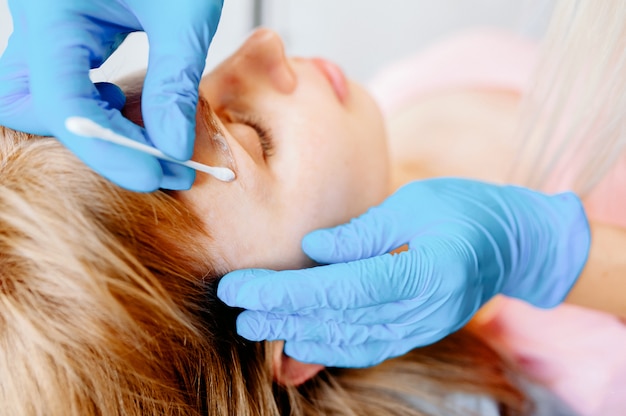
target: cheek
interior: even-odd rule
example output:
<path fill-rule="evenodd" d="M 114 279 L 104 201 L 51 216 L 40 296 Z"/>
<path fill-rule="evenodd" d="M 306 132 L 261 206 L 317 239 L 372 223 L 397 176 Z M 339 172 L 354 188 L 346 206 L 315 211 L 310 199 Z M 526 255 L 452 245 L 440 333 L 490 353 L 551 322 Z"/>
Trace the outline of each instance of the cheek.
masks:
<path fill-rule="evenodd" d="M 346 108 L 331 100 L 326 100 L 324 106 L 320 105 L 324 98 L 308 90 L 307 99 L 291 97 L 288 105 L 277 105 L 275 101 L 272 116 L 275 123 L 273 129 L 276 142 L 276 152 L 271 161 L 273 174 L 281 189 L 279 198 L 285 232 L 294 235 L 299 248 L 300 238 L 307 232 L 317 228 L 337 225 L 363 213 L 370 207 L 381 202 L 389 191 L 389 171 L 385 132 L 381 114 L 369 95 L 362 90 L 352 88 L 352 101 Z"/>
<path fill-rule="evenodd" d="M 303 182 L 310 184 L 310 192 L 316 189 L 320 200 L 342 214 L 341 219 L 351 218 L 362 213 L 371 206 L 379 203 L 387 196 L 389 189 L 389 161 L 385 128 L 381 113 L 369 95 L 359 88 L 352 88 L 351 93 L 351 105 L 347 111 L 343 109 L 330 114 L 319 109 L 312 119 L 325 120 L 301 129 L 310 133 L 303 136 L 308 139 L 302 145 L 300 169 L 304 177 Z"/>
<path fill-rule="evenodd" d="M 364 208 L 380 203 L 388 194 L 390 187 L 390 172 L 387 137 L 384 120 L 378 106 L 367 92 L 359 86 L 352 84 L 351 89 L 354 105 L 354 113 L 359 115 L 354 118 L 350 127 L 350 131 L 342 145 L 348 150 L 350 163 L 350 180 L 358 185 L 353 189 L 359 192 L 352 192 L 351 198 L 361 199 L 361 202 L 368 205 Z"/>
<path fill-rule="evenodd" d="M 292 215 L 300 218 L 292 223 L 303 223 L 306 231 L 317 228 L 337 225 L 363 213 L 367 208 L 380 202 L 386 196 L 388 187 L 387 160 L 383 147 L 358 146 L 359 143 L 344 136 L 331 138 L 327 135 L 323 135 L 300 145 L 298 154 L 285 162 L 285 172 L 280 179 L 289 191 L 288 196 L 281 198 L 289 204 L 288 208 Z"/>

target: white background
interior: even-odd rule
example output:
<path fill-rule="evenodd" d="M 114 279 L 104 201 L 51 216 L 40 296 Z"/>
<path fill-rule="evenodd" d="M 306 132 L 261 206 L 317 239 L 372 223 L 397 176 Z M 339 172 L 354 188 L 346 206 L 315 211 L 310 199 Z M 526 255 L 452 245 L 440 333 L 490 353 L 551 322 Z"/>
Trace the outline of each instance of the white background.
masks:
<path fill-rule="evenodd" d="M 225 0 L 222 18 L 207 61 L 208 70 L 236 48 L 258 22 L 279 32 L 284 39 L 288 53 L 306 56 L 322 56 L 339 64 L 350 77 L 364 82 L 386 63 L 425 46 L 437 39 L 464 28 L 486 26 L 507 28 L 521 34 L 536 37 L 541 36 L 555 0 Z M 132 34 L 102 68 L 91 74 L 96 81 L 113 80 L 127 73 L 147 66 L 147 42 L 144 34 Z M 4 49 L 13 27 L 6 0 L 0 0 L 0 53 Z M 260 12 L 255 20 L 255 5 Z"/>

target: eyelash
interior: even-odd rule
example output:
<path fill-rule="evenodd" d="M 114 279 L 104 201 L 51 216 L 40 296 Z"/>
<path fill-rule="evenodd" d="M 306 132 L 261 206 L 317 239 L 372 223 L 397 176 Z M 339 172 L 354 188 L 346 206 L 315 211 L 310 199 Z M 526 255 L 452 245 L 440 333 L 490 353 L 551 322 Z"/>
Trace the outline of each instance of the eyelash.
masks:
<path fill-rule="evenodd" d="M 259 141 L 265 158 L 272 156 L 274 151 L 274 147 L 271 133 L 270 129 L 266 126 L 260 118 L 249 114 L 236 114 L 234 117 L 235 121 L 238 123 L 244 124 L 252 128 L 256 132 L 259 137 Z"/>

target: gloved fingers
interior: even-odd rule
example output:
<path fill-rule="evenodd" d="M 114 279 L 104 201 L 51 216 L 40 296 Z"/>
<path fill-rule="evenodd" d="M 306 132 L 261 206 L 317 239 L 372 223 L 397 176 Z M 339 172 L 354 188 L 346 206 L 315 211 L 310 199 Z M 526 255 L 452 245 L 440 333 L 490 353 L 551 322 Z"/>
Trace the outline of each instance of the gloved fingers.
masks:
<path fill-rule="evenodd" d="M 322 308 L 337 310 L 353 309 L 377 305 L 409 299 L 429 293 L 437 287 L 431 284 L 433 275 L 438 279 L 440 271 L 432 267 L 433 261 L 426 256 L 421 257 L 417 250 L 393 255 L 387 254 L 363 260 L 317 267 L 308 269 L 276 272 L 258 269 L 241 270 L 232 272 L 222 278 L 218 287 L 218 295 L 222 301 L 230 306 L 253 310 L 280 313 L 304 313 Z"/>
<path fill-rule="evenodd" d="M 413 321 L 409 323 L 402 323 L 393 321 L 368 325 L 354 324 L 340 320 L 342 317 L 340 313 L 335 313 L 334 319 L 320 319 L 319 314 L 297 315 L 283 315 L 252 311 L 244 311 L 237 317 L 237 331 L 239 335 L 252 341 L 271 340 L 283 340 L 294 342 L 313 342 L 331 345 L 356 345 L 382 341 L 398 341 L 419 335 L 429 339 L 445 330 L 435 326 L 440 323 L 445 324 L 446 322 L 436 318 L 431 320 L 427 315 L 423 321 Z"/>
<path fill-rule="evenodd" d="M 476 303 L 473 290 L 468 290 L 467 296 L 445 292 L 435 293 L 431 296 L 426 296 L 369 307 L 342 311 L 321 310 L 313 311 L 306 316 L 310 319 L 314 318 L 319 322 L 325 322 L 335 319 L 343 323 L 360 327 L 384 326 L 389 329 L 393 329 L 396 336 L 404 338 L 420 335 L 425 337 L 429 334 L 435 335 L 441 332 L 449 333 L 456 330 L 465 325 L 483 303 Z M 376 335 L 381 332 L 371 332 Z"/>
<path fill-rule="evenodd" d="M 403 300 L 371 306 L 341 311 L 322 309 L 311 311 L 309 315 L 313 316 L 321 322 L 333 320 L 339 320 L 348 324 L 352 324 L 365 326 L 382 325 L 400 325 L 418 327 L 430 324 L 432 317 L 444 303 L 443 298 L 432 297 L 416 298 Z M 443 324 L 443 321 L 438 321 L 437 325 Z"/>
<path fill-rule="evenodd" d="M 410 206 L 396 206 L 389 200 L 381 205 L 370 209 L 365 213 L 345 224 L 332 228 L 316 230 L 306 235 L 302 241 L 302 247 L 304 252 L 315 261 L 323 264 L 340 263 L 364 259 L 380 255 L 391 251 L 407 243 L 413 234 L 408 222 L 398 211 L 403 210 L 411 210 Z"/>
<path fill-rule="evenodd" d="M 320 364 L 330 367 L 363 368 L 379 364 L 387 359 L 399 356 L 405 354 L 414 348 L 420 346 L 427 345 L 436 341 L 430 339 L 424 340 L 418 336 L 400 341 L 390 342 L 373 342 L 365 344 L 355 345 L 344 345 L 338 346 L 312 342 L 286 342 L 284 348 L 284 353 L 289 356 L 301 362 Z"/>
<path fill-rule="evenodd" d="M 161 159 L 160 163 L 163 171 L 163 178 L 160 184 L 160 188 L 172 190 L 188 190 L 192 185 L 195 180 L 196 172 L 195 170 L 179 164 L 163 161 Z"/>
<path fill-rule="evenodd" d="M 54 12 L 45 26 L 52 26 L 57 25 L 64 29 L 55 32 L 54 41 L 49 43 L 45 49 L 41 47 L 40 29 L 29 33 L 27 54 L 29 83 L 30 91 L 33 97 L 34 109 L 38 117 L 42 119 L 51 134 L 56 136 L 61 135 L 65 132 L 65 118 L 72 116 L 84 116 L 88 113 L 99 113 L 100 125 L 104 116 L 103 111 L 108 105 L 103 102 L 99 102 L 95 105 L 90 105 L 88 111 L 84 111 L 84 104 L 90 100 L 95 101 L 100 99 L 99 95 L 89 76 L 90 62 L 94 55 L 101 51 L 102 46 L 92 37 L 85 37 L 83 27 L 76 23 L 68 23 L 64 19 L 72 18 Z M 58 57 L 63 57 L 62 62 Z"/>
<path fill-rule="evenodd" d="M 142 152 L 127 148 L 101 140 L 76 135 L 63 128 L 54 134 L 60 141 L 86 164 L 106 178 L 123 187 L 135 191 L 148 192 L 159 188 L 163 175 L 162 168 L 157 159 Z M 119 134 L 144 143 L 146 142 L 141 128 L 123 117 L 118 110 L 107 110 L 108 104 L 88 98 L 68 98 L 63 105 L 51 110 L 48 114 L 56 114 L 57 119 L 63 120 L 70 116 L 76 116 L 89 118 L 105 128 L 109 128 Z"/>
<path fill-rule="evenodd" d="M 28 66 L 23 56 L 23 51 L 27 48 L 15 32 L 11 37 L 4 52 L 0 57 L 0 124 L 16 130 L 42 135 L 49 135 L 50 131 L 34 114 L 34 108 L 30 90 Z"/>
<path fill-rule="evenodd" d="M 107 179 L 129 190 L 140 192 L 150 192 L 160 188 L 163 178 L 163 171 L 159 160 L 147 154 L 99 139 L 84 137 L 67 131 L 62 135 L 57 136 L 68 148 L 86 164 Z M 110 110 L 104 114 L 106 118 L 101 120 L 99 114 L 89 113 L 82 115 L 128 138 L 145 143 L 145 138 L 143 138 L 141 128 L 126 119 L 117 110 Z M 85 103 L 85 111 L 93 104 L 91 100 Z"/>
<path fill-rule="evenodd" d="M 209 45 L 214 35 L 221 10 L 221 2 L 208 1 L 202 2 L 195 1 L 193 8 L 174 2 L 161 5 L 167 9 L 159 12 L 169 16 L 166 24 L 160 20 L 147 18 L 144 25 L 150 46 L 149 64 L 144 83 L 142 98 L 142 110 L 145 127 L 152 142 L 161 150 L 170 156 L 180 160 L 187 160 L 191 158 L 195 139 L 195 117 L 198 98 L 198 88 L 204 67 Z"/>

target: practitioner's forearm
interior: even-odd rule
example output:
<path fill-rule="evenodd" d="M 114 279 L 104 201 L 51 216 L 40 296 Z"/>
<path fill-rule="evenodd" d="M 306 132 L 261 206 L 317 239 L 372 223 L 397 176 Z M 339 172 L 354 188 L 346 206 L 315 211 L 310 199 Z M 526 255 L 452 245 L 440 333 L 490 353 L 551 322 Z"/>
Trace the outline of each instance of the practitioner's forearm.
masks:
<path fill-rule="evenodd" d="M 603 224 L 591 223 L 592 241 L 588 261 L 580 277 L 568 296 L 565 302 L 608 312 L 626 317 L 626 229 Z"/>

